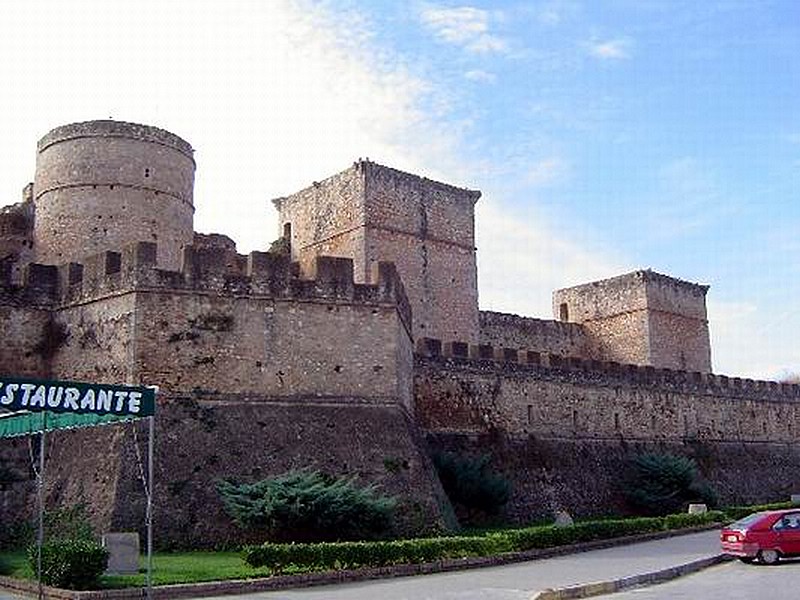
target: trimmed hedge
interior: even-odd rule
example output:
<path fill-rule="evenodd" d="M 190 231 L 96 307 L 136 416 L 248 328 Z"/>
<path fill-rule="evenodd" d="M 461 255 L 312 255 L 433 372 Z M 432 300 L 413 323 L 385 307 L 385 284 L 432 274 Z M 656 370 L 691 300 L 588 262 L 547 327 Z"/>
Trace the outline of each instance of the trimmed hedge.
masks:
<path fill-rule="evenodd" d="M 780 502 L 776 503 L 772 503 L 759 505 L 745 506 L 735 506 L 725 508 L 723 512 L 726 518 L 732 521 L 735 521 L 745 517 L 753 513 L 774 510 L 778 510 L 794 508 L 797 507 L 790 502 Z"/>
<path fill-rule="evenodd" d="M 511 551 L 508 540 L 498 534 L 481 537 L 450 537 L 368 542 L 299 543 L 293 544 L 266 544 L 245 549 L 245 561 L 253 567 L 267 566 L 274 572 L 278 573 L 293 565 L 300 568 L 321 569 L 355 568 L 368 566 L 379 567 L 397 564 L 408 564 L 430 562 L 447 558 L 455 558 L 471 556 L 486 556 Z"/>
<path fill-rule="evenodd" d="M 292 566 L 301 570 L 323 570 L 421 563 L 453 558 L 476 557 L 547 548 L 583 542 L 706 524 L 720 521 L 724 515 L 717 511 L 700 514 L 680 514 L 659 517 L 580 522 L 570 527 L 541 526 L 497 532 L 482 536 L 465 536 L 370 542 L 357 542 L 276 544 L 270 543 L 246 548 L 244 560 L 253 567 L 268 567 L 273 573 L 279 573 Z"/>

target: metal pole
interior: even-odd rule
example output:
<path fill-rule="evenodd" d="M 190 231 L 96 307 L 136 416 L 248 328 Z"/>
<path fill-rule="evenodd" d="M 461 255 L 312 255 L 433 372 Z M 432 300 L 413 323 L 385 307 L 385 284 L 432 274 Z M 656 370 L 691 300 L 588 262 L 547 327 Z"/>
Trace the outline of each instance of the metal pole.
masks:
<path fill-rule="evenodd" d="M 39 450 L 40 454 L 37 492 L 38 500 L 38 521 L 37 544 L 37 564 L 38 596 L 39 600 L 43 600 L 42 561 L 42 549 L 44 538 L 44 486 L 45 464 L 46 434 L 47 411 L 42 411 L 42 428 L 40 438 Z"/>
<path fill-rule="evenodd" d="M 154 415 L 148 418 L 149 425 L 148 448 L 148 480 L 146 517 L 147 537 L 147 599 L 151 600 L 152 596 L 152 550 L 153 545 L 152 522 L 152 507 L 154 487 L 154 435 L 155 431 L 154 422 Z"/>

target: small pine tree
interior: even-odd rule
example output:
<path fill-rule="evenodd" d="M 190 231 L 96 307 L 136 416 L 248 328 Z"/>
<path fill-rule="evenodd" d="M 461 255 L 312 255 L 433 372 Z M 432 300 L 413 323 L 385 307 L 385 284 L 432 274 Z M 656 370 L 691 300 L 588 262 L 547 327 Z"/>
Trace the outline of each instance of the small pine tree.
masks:
<path fill-rule="evenodd" d="M 684 510 L 686 505 L 691 502 L 703 502 L 711 506 L 716 506 L 716 496 L 711 487 L 700 479 L 696 462 L 690 458 L 668 454 L 649 453 L 640 455 L 632 459 L 630 475 L 624 485 L 624 493 L 629 504 L 637 512 L 649 515 L 663 515 Z"/>
<path fill-rule="evenodd" d="M 462 514 L 469 521 L 475 521 L 487 516 L 497 516 L 510 499 L 511 486 L 505 478 L 491 470 L 489 463 L 491 459 L 490 455 L 463 457 L 451 452 L 443 452 L 433 456 L 433 461 L 444 490 L 451 502 L 462 509 Z"/>
<path fill-rule="evenodd" d="M 239 484 L 223 480 L 216 485 L 226 511 L 240 527 L 263 531 L 268 539 L 275 541 L 319 541 L 371 539 L 384 536 L 390 528 L 392 516 L 397 503 L 397 499 L 380 494 L 376 485 L 360 487 L 353 478 L 327 476 L 317 471 L 297 470 L 250 484 Z"/>

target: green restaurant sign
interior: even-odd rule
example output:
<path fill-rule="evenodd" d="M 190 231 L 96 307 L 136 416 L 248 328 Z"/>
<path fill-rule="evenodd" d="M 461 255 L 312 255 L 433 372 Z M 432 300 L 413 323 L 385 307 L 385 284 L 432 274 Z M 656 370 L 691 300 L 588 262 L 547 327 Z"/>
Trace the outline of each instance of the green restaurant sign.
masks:
<path fill-rule="evenodd" d="M 85 383 L 66 381 L 42 381 L 12 378 L 0 378 L 0 410 L 14 412 L 25 411 L 34 412 L 65 413 L 75 415 L 112 416 L 130 418 L 140 418 L 155 415 L 155 388 Z"/>

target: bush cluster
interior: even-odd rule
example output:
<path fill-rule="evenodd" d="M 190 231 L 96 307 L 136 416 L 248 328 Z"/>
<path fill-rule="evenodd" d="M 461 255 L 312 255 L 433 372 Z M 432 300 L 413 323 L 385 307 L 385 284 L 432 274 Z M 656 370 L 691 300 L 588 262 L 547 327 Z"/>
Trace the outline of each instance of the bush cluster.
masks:
<path fill-rule="evenodd" d="M 461 456 L 451 452 L 441 452 L 433 456 L 433 462 L 445 493 L 454 505 L 463 509 L 458 512 L 466 513 L 467 520 L 474 520 L 482 515 L 498 515 L 510 499 L 511 487 L 507 479 L 493 471 L 489 466 L 491 455 L 471 456 Z"/>
<path fill-rule="evenodd" d="M 7 558 L 0 554 L 0 575 L 5 576 L 11 574 L 12 570 L 11 564 L 8 562 Z"/>
<path fill-rule="evenodd" d="M 72 507 L 54 509 L 46 512 L 44 516 L 44 528 L 45 542 L 42 547 L 42 581 L 46 584 L 69 589 L 97 589 L 100 577 L 107 568 L 108 558 L 108 551 L 97 543 L 94 532 L 84 505 L 79 504 Z M 36 544 L 33 538 L 36 529 L 31 525 L 24 531 L 30 536 L 28 548 L 28 561 L 33 572 L 36 573 L 38 552 Z"/>
<path fill-rule="evenodd" d="M 60 540 L 56 539 L 45 543 L 42 547 L 42 580 L 45 584 L 68 589 L 92 589 L 97 587 L 100 577 L 107 567 L 108 559 L 108 551 L 93 541 L 65 539 Z M 30 546 L 28 553 L 28 559 L 35 573 L 37 562 L 37 546 Z"/>
<path fill-rule="evenodd" d="M 688 503 L 701 502 L 711 506 L 716 506 L 717 498 L 710 486 L 700 478 L 696 462 L 690 458 L 666 454 L 649 453 L 634 457 L 630 464 L 630 472 L 624 487 L 624 493 L 629 504 L 638 514 L 653 515 L 666 515 L 684 509 Z"/>
<path fill-rule="evenodd" d="M 238 484 L 228 481 L 217 482 L 217 488 L 226 511 L 240 527 L 264 532 L 269 539 L 288 540 L 332 540 L 373 539 L 385 535 L 391 527 L 392 516 L 397 503 L 397 499 L 380 494 L 376 486 L 360 487 L 353 478 L 331 477 L 317 471 L 297 470 L 251 484 Z"/>
<path fill-rule="evenodd" d="M 304 570 L 318 570 L 344 568 L 377 567 L 398 564 L 410 564 L 454 558 L 486 556 L 510 552 L 540 549 L 582 542 L 664 530 L 675 527 L 689 527 L 718 521 L 723 515 L 717 511 L 701 514 L 686 514 L 661 517 L 594 521 L 581 522 L 571 527 L 540 526 L 521 529 L 500 531 L 483 536 L 469 536 L 370 542 L 359 542 L 280 544 L 269 543 L 247 548 L 244 557 L 247 563 L 256 568 L 265 567 L 278 574 L 291 566 Z"/>

